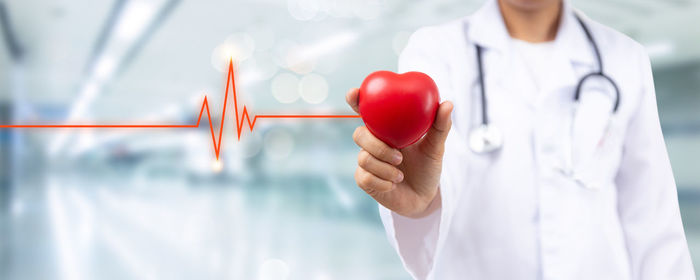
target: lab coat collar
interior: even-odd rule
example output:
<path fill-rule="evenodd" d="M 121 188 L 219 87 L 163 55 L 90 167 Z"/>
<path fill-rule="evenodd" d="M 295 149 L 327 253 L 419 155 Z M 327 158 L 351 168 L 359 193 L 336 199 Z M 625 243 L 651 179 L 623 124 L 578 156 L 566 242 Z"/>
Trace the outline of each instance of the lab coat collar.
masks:
<path fill-rule="evenodd" d="M 496 49 L 502 52 L 506 50 L 510 36 L 507 30 L 497 2 L 497 0 L 489 0 L 469 18 L 469 22 L 467 34 L 469 41 L 483 47 Z"/>
<path fill-rule="evenodd" d="M 482 47 L 495 49 L 502 53 L 509 53 L 509 46 L 510 36 L 507 29 L 499 8 L 498 0 L 489 0 L 470 17 L 468 28 L 468 39 L 472 42 L 482 46 Z M 588 65 L 592 65 L 595 61 L 594 55 L 588 41 L 582 28 L 575 17 L 574 13 L 579 14 L 586 21 L 588 20 L 579 11 L 575 11 L 571 6 L 568 0 L 563 0 L 563 14 L 554 44 L 562 51 L 571 61 Z"/>
<path fill-rule="evenodd" d="M 555 43 L 559 49 L 565 53 L 569 57 L 571 61 L 591 66 L 595 65 L 595 56 L 591 44 L 588 40 L 583 29 L 576 18 L 577 14 L 584 22 L 584 24 L 590 25 L 590 20 L 581 12 L 572 8 L 569 1 L 565 0 L 563 10 L 564 13 L 561 20 Z"/>

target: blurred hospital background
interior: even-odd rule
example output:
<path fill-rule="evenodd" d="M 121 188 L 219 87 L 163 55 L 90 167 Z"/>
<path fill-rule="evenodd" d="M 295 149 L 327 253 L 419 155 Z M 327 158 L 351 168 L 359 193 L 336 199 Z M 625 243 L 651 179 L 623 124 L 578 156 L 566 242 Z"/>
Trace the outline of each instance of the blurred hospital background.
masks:
<path fill-rule="evenodd" d="M 199 128 L 171 129 L 43 129 L 0 129 L 0 279 L 410 279 L 385 237 L 374 202 L 355 186 L 353 179 L 357 149 L 350 137 L 359 120 L 259 120 L 253 133 L 246 129 L 238 142 L 232 111 L 227 112 L 221 161 L 216 162 L 206 117 Z M 352 113 L 343 101 L 346 90 L 359 85 L 366 74 L 379 69 L 396 70 L 396 59 L 413 29 L 467 15 L 480 6 L 483 0 L 234 0 L 226 1 L 202 0 L 0 0 L 0 123 L 146 123 L 195 124 L 205 93 L 210 101 L 214 122 L 219 123 L 228 57 L 236 59 L 239 103 L 247 104 L 250 113 Z M 700 269 L 700 69 L 700 0 L 579 0 L 572 3 L 598 21 L 618 29 L 645 45 L 652 59 L 663 128 L 676 177 L 682 214 L 696 269 Z"/>

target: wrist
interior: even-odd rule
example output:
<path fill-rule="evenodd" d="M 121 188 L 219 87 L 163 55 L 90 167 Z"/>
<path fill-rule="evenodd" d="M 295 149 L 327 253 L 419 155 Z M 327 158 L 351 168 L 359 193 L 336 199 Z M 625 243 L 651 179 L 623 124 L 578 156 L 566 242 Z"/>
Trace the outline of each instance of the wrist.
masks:
<path fill-rule="evenodd" d="M 433 213 L 437 210 L 441 208 L 441 198 L 440 187 L 438 187 L 436 191 L 432 197 L 428 201 L 422 209 L 418 209 L 415 213 L 409 213 L 405 215 L 401 214 L 403 216 L 410 218 L 417 219 L 426 217 Z"/>

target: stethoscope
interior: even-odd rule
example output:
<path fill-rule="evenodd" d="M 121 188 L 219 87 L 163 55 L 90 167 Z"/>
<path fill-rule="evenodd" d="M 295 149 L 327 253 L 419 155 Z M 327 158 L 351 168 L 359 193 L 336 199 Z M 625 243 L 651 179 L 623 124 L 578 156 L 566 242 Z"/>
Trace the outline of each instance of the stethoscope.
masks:
<path fill-rule="evenodd" d="M 476 153 L 483 154 L 493 152 L 500 149 L 503 145 L 503 133 L 495 126 L 490 123 L 488 119 L 488 111 L 483 71 L 482 52 L 482 47 L 476 44 L 476 52 L 478 67 L 481 103 L 481 124 L 471 131 L 469 137 L 469 145 L 471 150 Z M 597 77 L 602 78 L 607 81 L 613 86 L 615 94 L 615 101 L 611 116 L 617 112 L 620 102 L 620 93 L 617 85 L 612 78 L 603 73 L 603 65 L 599 49 L 589 29 L 580 17 L 576 14 L 574 14 L 576 18 L 583 30 L 594 51 L 597 60 L 598 70 L 585 75 L 579 81 L 576 87 L 574 97 L 574 102 L 578 104 L 584 83 L 592 78 Z M 569 175 L 573 176 L 573 168 L 571 163 L 573 156 L 573 144 L 570 144 L 571 148 L 571 154 L 568 159 L 567 166 L 561 170 Z M 571 142 L 573 142 L 573 123 L 571 126 Z M 575 114 L 576 108 L 573 109 Z"/>

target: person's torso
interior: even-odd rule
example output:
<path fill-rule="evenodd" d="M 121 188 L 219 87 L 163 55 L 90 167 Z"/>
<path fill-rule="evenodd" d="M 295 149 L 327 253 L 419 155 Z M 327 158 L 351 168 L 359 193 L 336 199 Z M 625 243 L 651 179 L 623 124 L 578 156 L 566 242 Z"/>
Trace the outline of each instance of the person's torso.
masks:
<path fill-rule="evenodd" d="M 615 177 L 623 150 L 625 128 L 636 105 L 642 82 L 634 64 L 639 62 L 638 53 L 630 52 L 630 43 L 596 24 L 591 27 L 598 38 L 607 74 L 619 84 L 622 101 L 618 112 L 612 115 L 611 110 L 614 99 L 607 86 L 596 81 L 588 83 L 578 104 L 572 101 L 579 78 L 597 69 L 595 63 L 579 63 L 570 59 L 561 48 L 553 49 L 548 62 L 532 67 L 514 51 L 505 52 L 488 49 L 483 53 L 484 77 L 487 94 L 489 123 L 503 132 L 503 148 L 491 153 L 481 154 L 471 151 L 468 146 L 470 131 L 481 123 L 480 90 L 474 45 L 465 35 L 469 28 L 469 19 L 435 27 L 436 43 L 425 45 L 432 52 L 441 54 L 440 69 L 447 69 L 436 79 L 442 98 L 454 101 L 453 128 L 448 138 L 443 173 L 460 190 L 446 242 L 450 244 L 436 258 L 435 279 L 627 279 L 629 275 L 626 247 L 618 219 Z M 576 180 L 562 173 L 560 169 L 571 154 L 578 171 Z M 619 61 L 630 61 L 627 68 Z M 585 45 L 582 51 L 592 51 Z M 576 105 L 576 117 L 572 116 Z"/>

